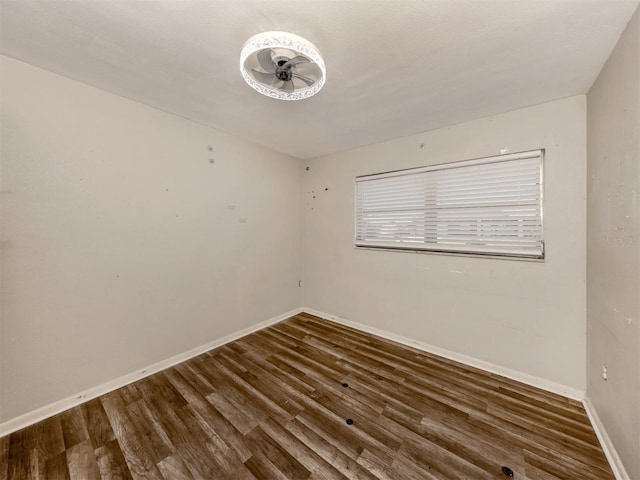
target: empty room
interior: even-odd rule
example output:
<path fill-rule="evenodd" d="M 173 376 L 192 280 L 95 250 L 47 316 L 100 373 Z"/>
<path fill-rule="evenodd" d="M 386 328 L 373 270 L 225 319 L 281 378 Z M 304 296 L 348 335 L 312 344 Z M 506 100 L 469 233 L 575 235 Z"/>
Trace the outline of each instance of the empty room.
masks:
<path fill-rule="evenodd" d="M 0 480 L 234 480 L 640 480 L 640 0 L 0 0 Z"/>

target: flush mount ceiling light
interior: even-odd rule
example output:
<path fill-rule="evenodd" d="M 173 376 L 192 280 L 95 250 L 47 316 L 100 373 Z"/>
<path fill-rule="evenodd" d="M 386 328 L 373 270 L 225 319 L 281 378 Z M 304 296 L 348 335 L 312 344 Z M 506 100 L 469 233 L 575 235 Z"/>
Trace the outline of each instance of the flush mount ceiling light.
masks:
<path fill-rule="evenodd" d="M 310 42 L 301 37 L 290 33 L 275 31 L 271 31 L 255 35 L 248 39 L 242 49 L 240 59 L 240 69 L 243 77 L 250 86 L 263 95 L 282 100 L 300 100 L 313 96 L 323 87 L 326 77 L 326 71 L 324 62 L 317 48 Z"/>

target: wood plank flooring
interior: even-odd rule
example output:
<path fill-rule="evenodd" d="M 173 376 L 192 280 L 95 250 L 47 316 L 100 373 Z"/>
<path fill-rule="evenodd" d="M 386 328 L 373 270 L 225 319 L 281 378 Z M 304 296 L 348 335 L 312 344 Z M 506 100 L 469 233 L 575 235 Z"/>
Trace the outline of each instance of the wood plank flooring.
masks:
<path fill-rule="evenodd" d="M 77 480 L 83 479 L 288 480 L 386 479 L 401 480 L 481 480 L 510 478 L 501 469 L 508 466 L 517 480 L 606 480 L 615 479 L 580 403 L 305 314 L 299 315 L 127 386 L 0 439 L 0 480 L 46 479 Z"/>

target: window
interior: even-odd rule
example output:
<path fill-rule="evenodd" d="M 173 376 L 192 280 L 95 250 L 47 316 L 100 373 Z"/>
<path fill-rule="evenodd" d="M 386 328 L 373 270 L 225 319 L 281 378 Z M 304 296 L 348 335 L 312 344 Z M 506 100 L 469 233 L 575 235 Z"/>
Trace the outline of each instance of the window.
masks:
<path fill-rule="evenodd" d="M 356 247 L 366 247 L 531 258 L 544 259 L 542 196 L 542 170 L 543 150 L 526 152 L 379 174 L 356 177 Z"/>

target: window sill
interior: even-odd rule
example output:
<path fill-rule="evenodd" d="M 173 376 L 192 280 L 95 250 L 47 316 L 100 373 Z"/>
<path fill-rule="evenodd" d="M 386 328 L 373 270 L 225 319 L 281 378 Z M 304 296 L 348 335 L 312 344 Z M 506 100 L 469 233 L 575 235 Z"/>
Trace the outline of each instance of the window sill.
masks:
<path fill-rule="evenodd" d="M 381 247 L 363 246 L 354 245 L 355 250 L 381 251 L 392 252 L 414 253 L 416 254 L 439 255 L 476 258 L 519 261 L 538 263 L 545 263 L 545 257 L 540 258 L 528 257 L 523 257 L 511 255 L 503 255 L 491 253 L 489 254 L 473 253 L 449 251 L 429 250 L 402 248 Z"/>

